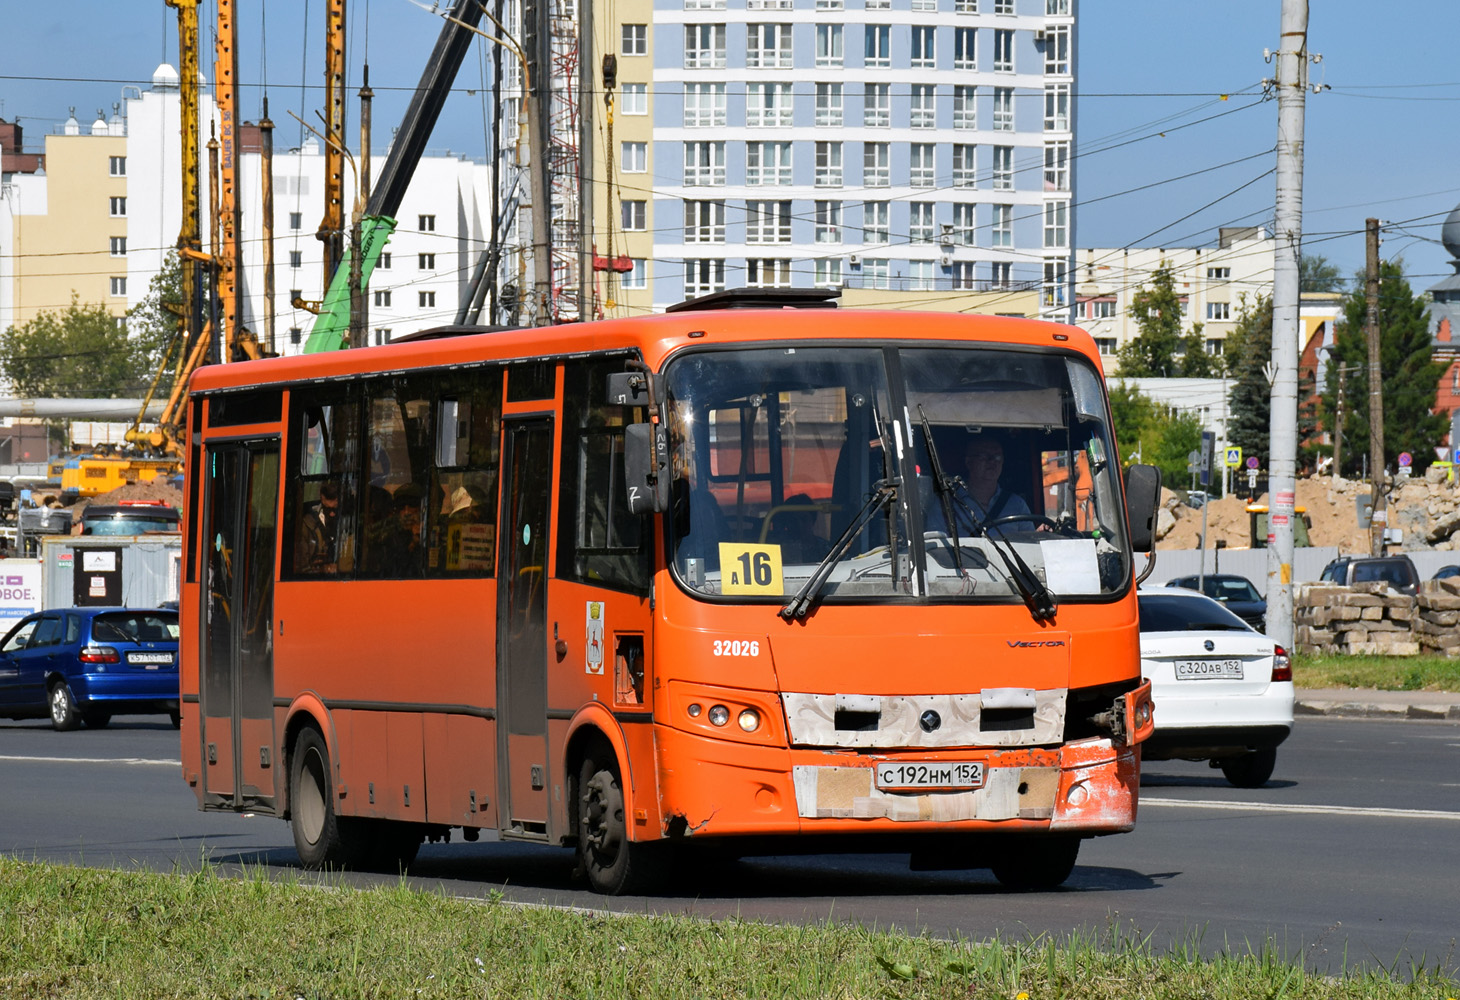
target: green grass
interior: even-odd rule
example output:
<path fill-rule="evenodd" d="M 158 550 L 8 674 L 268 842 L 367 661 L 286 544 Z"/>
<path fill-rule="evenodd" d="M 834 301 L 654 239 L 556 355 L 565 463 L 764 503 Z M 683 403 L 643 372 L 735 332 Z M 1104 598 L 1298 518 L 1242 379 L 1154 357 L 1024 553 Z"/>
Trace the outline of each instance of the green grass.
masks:
<path fill-rule="evenodd" d="M 1399 691 L 1439 691 L 1460 692 L 1460 660 L 1430 656 L 1396 657 L 1357 655 L 1299 655 L 1293 658 L 1294 683 L 1299 688 L 1352 687 Z"/>
<path fill-rule="evenodd" d="M 1358 971 L 1334 979 L 1304 971 L 1300 956 L 1284 957 L 1270 944 L 1202 959 L 1200 933 L 1162 954 L 1137 930 L 1113 920 L 1103 933 L 1011 943 L 948 942 L 833 923 L 782 927 L 736 920 L 714 922 L 666 917 L 610 916 L 455 899 L 398 886 L 366 890 L 269 880 L 262 871 L 231 880 L 206 867 L 197 874 L 177 875 L 55 867 L 0 858 L 0 996 L 32 998 L 148 998 L 196 997 L 283 1000 L 331 998 L 802 998 L 959 998 L 1128 1000 L 1132 998 L 1454 998 L 1460 985 L 1424 966 Z"/>

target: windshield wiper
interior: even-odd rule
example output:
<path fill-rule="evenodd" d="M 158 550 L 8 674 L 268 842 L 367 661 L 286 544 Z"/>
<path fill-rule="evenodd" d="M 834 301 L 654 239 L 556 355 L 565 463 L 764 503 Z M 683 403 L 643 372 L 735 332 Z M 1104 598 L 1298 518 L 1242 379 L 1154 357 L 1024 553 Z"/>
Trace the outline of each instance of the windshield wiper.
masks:
<path fill-rule="evenodd" d="M 945 519 L 953 545 L 953 557 L 956 571 L 960 577 L 966 577 L 962 559 L 960 538 L 953 505 L 956 486 L 962 481 L 945 475 L 938 451 L 934 441 L 930 423 L 920 402 L 918 408 L 931 468 L 934 488 L 939 497 Z"/>
<path fill-rule="evenodd" d="M 792 599 L 779 612 L 780 616 L 789 621 L 805 616 L 828 578 L 833 568 L 850 547 L 856 537 L 871 518 L 895 499 L 901 481 L 893 478 L 878 481 L 874 491 L 831 549 L 814 570 L 811 576 Z M 896 556 L 895 549 L 891 555 L 895 564 Z"/>
<path fill-rule="evenodd" d="M 1010 580 L 1035 619 L 1053 621 L 1057 605 L 1052 593 L 1020 555 L 1011 542 L 1002 536 L 1002 532 L 991 533 L 984 530 L 983 535 L 1004 563 Z"/>

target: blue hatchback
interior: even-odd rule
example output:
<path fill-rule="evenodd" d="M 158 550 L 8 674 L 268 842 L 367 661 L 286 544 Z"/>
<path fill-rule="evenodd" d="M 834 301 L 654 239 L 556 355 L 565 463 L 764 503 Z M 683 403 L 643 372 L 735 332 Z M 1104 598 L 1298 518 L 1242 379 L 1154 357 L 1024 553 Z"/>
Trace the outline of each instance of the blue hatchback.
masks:
<path fill-rule="evenodd" d="M 0 643 L 0 716 L 17 719 L 49 716 L 56 730 L 75 730 L 82 721 L 94 729 L 106 726 L 114 714 L 168 713 L 175 728 L 179 725 L 178 616 L 173 610 L 101 607 L 58 609 L 34 614 L 17 623 Z"/>

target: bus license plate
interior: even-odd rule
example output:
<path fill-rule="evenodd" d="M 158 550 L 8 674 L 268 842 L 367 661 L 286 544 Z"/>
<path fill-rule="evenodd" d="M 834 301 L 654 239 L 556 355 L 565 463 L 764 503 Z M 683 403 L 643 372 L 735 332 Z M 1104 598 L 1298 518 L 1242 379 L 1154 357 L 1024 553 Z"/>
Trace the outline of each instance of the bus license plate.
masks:
<path fill-rule="evenodd" d="M 1243 679 L 1243 661 L 1239 659 L 1199 659 L 1197 660 L 1178 660 L 1174 662 L 1176 680 L 1227 679 Z"/>
<path fill-rule="evenodd" d="M 925 789 L 973 789 L 983 786 L 985 771 L 983 762 L 936 761 L 932 762 L 880 763 L 876 767 L 876 783 L 878 788 L 884 790 Z"/>

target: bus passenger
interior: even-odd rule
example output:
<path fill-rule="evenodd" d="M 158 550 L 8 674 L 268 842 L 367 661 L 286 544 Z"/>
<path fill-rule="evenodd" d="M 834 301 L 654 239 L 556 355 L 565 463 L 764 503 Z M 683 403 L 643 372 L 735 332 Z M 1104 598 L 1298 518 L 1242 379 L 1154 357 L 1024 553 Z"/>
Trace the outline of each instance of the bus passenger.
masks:
<path fill-rule="evenodd" d="M 341 492 L 338 483 L 332 480 L 321 484 L 318 501 L 304 505 L 295 552 L 295 570 L 302 573 L 336 573 L 335 544 Z"/>
<path fill-rule="evenodd" d="M 814 563 L 820 561 L 830 549 L 829 542 L 816 533 L 815 528 L 818 509 L 810 496 L 802 492 L 787 498 L 782 506 L 775 511 L 767 541 L 781 546 L 783 562 Z"/>

